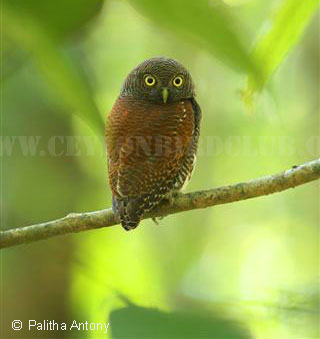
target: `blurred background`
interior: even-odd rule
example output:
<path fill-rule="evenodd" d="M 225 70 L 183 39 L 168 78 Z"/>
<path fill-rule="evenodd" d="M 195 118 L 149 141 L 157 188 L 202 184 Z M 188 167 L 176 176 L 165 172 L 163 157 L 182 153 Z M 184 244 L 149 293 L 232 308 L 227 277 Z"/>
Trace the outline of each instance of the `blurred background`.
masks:
<path fill-rule="evenodd" d="M 61 217 L 71 212 L 92 211 L 109 207 L 111 203 L 103 138 L 103 124 L 129 71 L 146 58 L 163 55 L 177 59 L 189 69 L 194 79 L 198 101 L 203 111 L 202 128 L 196 169 L 187 191 L 199 190 L 251 179 L 283 170 L 320 157 L 319 115 L 319 17 L 317 0 L 228 0 L 222 1 L 74 0 L 39 1 L 2 0 L 1 5 L 1 229 L 19 227 Z M 319 184 L 314 182 L 275 195 L 165 217 L 157 227 L 151 220 L 144 221 L 134 232 L 126 232 L 119 226 L 59 237 L 1 251 L 1 337 L 158 338 L 319 338 Z M 27 331 L 28 319 L 63 321 L 110 322 L 107 334 L 100 331 Z M 17 318 L 25 325 L 21 331 L 13 331 L 10 324 Z"/>

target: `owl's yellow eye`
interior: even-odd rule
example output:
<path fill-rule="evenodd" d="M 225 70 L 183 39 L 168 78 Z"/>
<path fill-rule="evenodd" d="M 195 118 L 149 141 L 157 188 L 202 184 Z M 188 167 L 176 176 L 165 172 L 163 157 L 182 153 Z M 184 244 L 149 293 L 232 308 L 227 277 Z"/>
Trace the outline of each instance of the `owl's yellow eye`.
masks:
<path fill-rule="evenodd" d="M 151 87 L 155 85 L 156 81 L 156 80 L 153 76 L 149 75 L 148 74 L 145 78 L 145 82 L 147 86 Z"/>
<path fill-rule="evenodd" d="M 175 87 L 179 87 L 182 86 L 183 82 L 183 77 L 181 76 L 176 76 L 173 80 L 173 84 Z"/>

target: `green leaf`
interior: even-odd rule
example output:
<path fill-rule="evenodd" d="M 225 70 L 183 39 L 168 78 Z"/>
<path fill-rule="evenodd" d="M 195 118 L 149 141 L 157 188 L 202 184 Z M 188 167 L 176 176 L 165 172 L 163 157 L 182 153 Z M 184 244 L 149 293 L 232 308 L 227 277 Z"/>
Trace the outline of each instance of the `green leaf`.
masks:
<path fill-rule="evenodd" d="M 240 29 L 237 30 L 234 26 L 234 20 L 231 18 L 226 6 L 222 6 L 221 1 L 215 1 L 199 0 L 195 1 L 187 0 L 163 0 L 159 1 L 141 0 L 128 0 L 134 7 L 144 15 L 148 17 L 153 21 L 155 25 L 165 28 L 185 39 L 189 40 L 201 47 L 206 49 L 212 53 L 224 63 L 239 70 L 251 73 L 256 77 L 257 73 L 248 51 L 243 42 L 239 33 Z"/>
<path fill-rule="evenodd" d="M 66 106 L 66 111 L 76 114 L 86 121 L 90 126 L 100 134 L 103 129 L 103 122 L 93 98 L 91 87 L 82 70 L 78 63 L 67 50 L 63 49 L 59 40 L 61 36 L 62 32 L 61 28 L 57 29 L 55 25 L 48 24 L 47 20 L 39 15 L 35 15 L 32 11 L 32 7 L 27 10 L 25 8 L 13 5 L 9 2 L 4 2 L 4 16 L 6 20 L 6 36 L 25 52 L 26 58 L 30 57 L 36 66 L 38 66 L 42 76 L 47 80 L 58 100 Z M 65 32 L 69 31 L 70 26 Z"/>
<path fill-rule="evenodd" d="M 256 44 L 253 50 L 252 55 L 262 72 L 261 78 L 257 82 L 256 79 L 249 75 L 248 82 L 248 88 L 245 96 L 250 102 L 250 98 L 254 92 L 259 91 L 266 85 L 275 71 L 285 59 L 287 55 L 299 41 L 306 27 L 319 5 L 319 0 L 284 0 L 276 13 L 271 20 L 270 29 Z"/>
<path fill-rule="evenodd" d="M 111 312 L 110 319 L 110 327 L 113 339 L 124 338 L 215 338 L 224 339 L 222 338 L 245 339 L 253 337 L 244 326 L 229 319 L 225 319 L 220 316 L 214 314 L 199 312 L 195 313 L 169 312 L 164 312 L 160 310 L 149 308 L 139 307 L 135 305 L 131 305 Z"/>

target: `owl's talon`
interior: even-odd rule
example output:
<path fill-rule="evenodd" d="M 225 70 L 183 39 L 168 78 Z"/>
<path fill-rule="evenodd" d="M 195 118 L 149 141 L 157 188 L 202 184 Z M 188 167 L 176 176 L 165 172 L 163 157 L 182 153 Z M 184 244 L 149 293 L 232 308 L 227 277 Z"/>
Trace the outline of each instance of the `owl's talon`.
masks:
<path fill-rule="evenodd" d="M 166 198 L 166 199 L 168 202 L 171 207 L 173 205 L 175 200 L 178 196 L 182 194 L 181 192 L 175 191 L 173 192 L 171 192 Z"/>
<path fill-rule="evenodd" d="M 154 217 L 152 218 L 153 222 L 157 225 L 159 225 L 159 220 L 160 222 L 163 218 L 164 220 L 164 216 L 160 217 Z"/>

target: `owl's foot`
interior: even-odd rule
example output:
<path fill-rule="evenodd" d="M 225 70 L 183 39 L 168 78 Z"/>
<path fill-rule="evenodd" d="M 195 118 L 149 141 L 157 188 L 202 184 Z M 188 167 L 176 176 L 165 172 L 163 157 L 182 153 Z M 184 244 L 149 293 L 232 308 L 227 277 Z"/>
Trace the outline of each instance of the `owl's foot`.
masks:
<path fill-rule="evenodd" d="M 182 194 L 182 193 L 178 191 L 173 191 L 175 192 L 170 192 L 170 193 L 166 195 L 160 203 L 159 206 L 160 206 L 167 203 L 171 206 L 172 206 L 175 200 L 178 196 Z M 157 225 L 159 225 L 159 221 L 160 221 L 166 217 L 164 216 L 160 216 L 162 217 L 154 217 L 152 218 L 153 222 Z"/>
<path fill-rule="evenodd" d="M 155 225 L 159 225 L 159 221 L 160 221 L 165 217 L 153 217 L 152 220 L 155 224 Z"/>
<path fill-rule="evenodd" d="M 171 193 L 167 195 L 165 199 L 167 200 L 171 207 L 173 205 L 174 201 L 178 196 L 182 194 L 182 193 L 178 191 L 175 191 L 171 192 Z"/>

